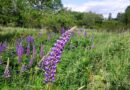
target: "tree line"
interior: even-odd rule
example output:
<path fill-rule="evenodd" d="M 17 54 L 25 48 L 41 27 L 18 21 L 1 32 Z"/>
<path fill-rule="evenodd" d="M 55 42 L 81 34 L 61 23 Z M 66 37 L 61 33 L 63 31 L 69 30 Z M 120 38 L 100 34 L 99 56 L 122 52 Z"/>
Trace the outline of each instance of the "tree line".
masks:
<path fill-rule="evenodd" d="M 104 19 L 102 15 L 91 12 L 76 12 L 69 10 L 66 8 L 64 8 L 62 3 L 61 0 L 2 0 L 0 3 L 0 25 L 16 27 L 19 26 L 17 27 L 35 28 L 45 28 L 43 27 L 49 28 L 55 31 L 57 31 L 63 27 L 66 28 L 68 28 L 74 25 L 76 25 L 80 27 L 90 28 L 103 29 L 108 29 L 108 31 L 111 31 L 116 29 L 129 28 L 130 24 L 130 16 L 129 18 L 130 12 L 130 7 L 127 8 L 125 12 L 126 13 L 120 13 L 118 14 L 116 19 Z"/>

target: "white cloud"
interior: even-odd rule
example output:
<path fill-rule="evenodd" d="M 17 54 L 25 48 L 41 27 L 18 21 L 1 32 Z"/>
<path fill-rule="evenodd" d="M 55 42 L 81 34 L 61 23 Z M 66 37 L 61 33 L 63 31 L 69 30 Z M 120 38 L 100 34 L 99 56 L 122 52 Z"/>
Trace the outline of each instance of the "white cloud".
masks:
<path fill-rule="evenodd" d="M 103 14 L 105 16 L 103 17 L 108 17 L 108 14 L 111 13 L 112 13 L 112 16 L 115 17 L 116 17 L 117 13 L 120 12 L 124 12 L 126 8 L 130 3 L 130 1 L 128 0 L 99 0 L 101 1 L 97 0 L 86 0 L 86 2 L 78 5 L 79 4 L 74 3 L 76 4 L 71 4 L 67 3 L 69 4 L 64 4 L 64 6 L 69 8 L 70 9 L 74 11 L 86 12 L 91 11 L 99 14 Z"/>

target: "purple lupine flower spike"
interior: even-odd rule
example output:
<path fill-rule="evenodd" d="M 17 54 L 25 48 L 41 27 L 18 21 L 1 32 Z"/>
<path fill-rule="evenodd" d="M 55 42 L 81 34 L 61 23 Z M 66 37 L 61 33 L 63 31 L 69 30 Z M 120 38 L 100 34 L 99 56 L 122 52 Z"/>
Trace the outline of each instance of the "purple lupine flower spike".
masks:
<path fill-rule="evenodd" d="M 27 56 L 31 55 L 30 54 L 30 44 L 28 42 L 26 53 Z"/>
<path fill-rule="evenodd" d="M 63 49 L 65 45 L 69 40 L 72 34 L 72 32 L 73 31 L 69 30 L 62 34 L 62 37 L 59 38 L 61 39 L 57 40 L 58 41 L 54 44 L 54 48 L 53 46 L 52 48 L 48 55 L 43 58 L 42 57 L 42 61 L 40 61 L 39 66 L 41 69 L 45 71 L 45 80 L 43 80 L 47 83 L 53 82 L 55 80 L 56 70 L 57 65 L 60 61 Z"/>
<path fill-rule="evenodd" d="M 44 45 L 41 45 L 40 50 L 40 57 L 42 58 L 44 55 Z"/>
<path fill-rule="evenodd" d="M 29 62 L 29 65 L 28 65 L 30 68 L 33 64 L 34 60 L 36 57 L 36 49 L 34 43 L 33 45 L 33 50 L 32 57 Z"/>
<path fill-rule="evenodd" d="M 22 43 L 21 43 L 17 45 L 16 48 L 17 52 L 16 50 L 18 57 L 18 63 L 21 63 L 23 54 L 24 53 L 24 49 L 22 45 Z"/>
<path fill-rule="evenodd" d="M 0 43 L 0 55 L 4 50 L 5 52 L 5 50 L 7 46 L 5 42 L 4 43 Z"/>
<path fill-rule="evenodd" d="M 8 78 L 12 76 L 11 75 L 9 69 L 9 57 L 7 63 L 3 76 L 4 78 Z"/>
<path fill-rule="evenodd" d="M 26 39 L 27 42 L 29 43 L 33 43 L 34 42 L 34 38 L 32 36 L 28 36 Z"/>

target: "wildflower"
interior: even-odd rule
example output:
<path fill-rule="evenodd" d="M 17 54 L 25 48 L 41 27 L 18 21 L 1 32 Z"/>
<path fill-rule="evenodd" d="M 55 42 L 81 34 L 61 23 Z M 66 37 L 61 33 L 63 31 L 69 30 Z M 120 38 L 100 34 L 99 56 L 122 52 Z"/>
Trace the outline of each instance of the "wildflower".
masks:
<path fill-rule="evenodd" d="M 4 78 L 8 78 L 11 77 L 9 69 L 9 59 L 8 59 L 7 63 L 4 73 L 3 77 L 4 75 Z"/>
<path fill-rule="evenodd" d="M 18 45 L 17 43 L 16 50 L 18 57 L 18 63 L 20 63 L 24 52 L 24 47 L 23 49 L 22 43 L 19 44 Z"/>
<path fill-rule="evenodd" d="M 27 45 L 26 55 L 29 56 L 30 54 L 30 44 Z"/>
<path fill-rule="evenodd" d="M 7 46 L 6 43 L 0 43 L 0 54 L 5 50 Z"/>
<path fill-rule="evenodd" d="M 55 80 L 56 70 L 57 65 L 60 61 L 63 49 L 65 45 L 69 40 L 71 36 L 72 32 L 70 31 L 65 31 L 67 32 L 63 33 L 59 40 L 57 40 L 57 41 L 54 45 L 54 47 L 52 47 L 51 52 L 47 55 L 49 56 L 45 56 L 39 64 L 39 67 L 45 71 L 45 81 L 46 83 L 53 82 Z"/>
<path fill-rule="evenodd" d="M 28 36 L 27 38 L 26 36 L 26 41 L 29 43 L 33 43 L 34 42 L 34 38 L 32 36 Z"/>

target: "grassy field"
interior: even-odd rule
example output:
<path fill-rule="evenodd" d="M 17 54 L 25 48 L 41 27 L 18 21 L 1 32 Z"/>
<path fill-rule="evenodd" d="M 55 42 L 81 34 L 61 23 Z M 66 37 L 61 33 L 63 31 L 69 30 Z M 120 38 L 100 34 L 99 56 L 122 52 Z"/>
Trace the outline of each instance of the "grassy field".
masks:
<path fill-rule="evenodd" d="M 120 33 L 115 33 L 99 32 L 90 30 L 86 30 L 87 32 L 87 37 L 84 37 L 83 32 L 80 32 L 80 34 L 76 32 L 74 34 L 69 42 L 65 47 L 63 52 L 61 62 L 58 64 L 56 78 L 55 82 L 51 84 L 51 90 L 129 90 L 130 88 L 130 35 L 128 32 Z M 0 42 L 5 41 L 7 41 L 8 45 L 8 47 L 5 52 L 2 53 L 0 57 L 2 57 L 3 63 L 0 67 L 0 89 L 3 90 L 47 90 L 47 85 L 43 82 L 44 76 L 44 71 L 40 70 L 37 66 L 37 64 L 40 60 L 41 59 L 39 55 L 40 51 L 40 48 L 39 48 L 41 44 L 45 45 L 44 52 L 46 54 L 60 36 L 61 35 L 53 33 L 50 40 L 47 39 L 46 31 L 44 30 L 27 29 L 21 28 L 6 28 L 1 27 L 0 30 Z M 36 46 L 37 50 L 37 56 L 35 62 L 31 68 L 27 70 L 23 73 L 19 73 L 21 65 L 17 65 L 17 58 L 16 51 L 15 47 L 16 39 L 21 38 L 23 39 L 24 45 L 26 47 L 26 43 L 24 39 L 29 35 L 33 36 L 35 40 L 34 42 Z M 9 78 L 3 78 L 3 74 L 7 61 L 8 57 L 10 61 L 9 68 L 11 73 L 11 77 Z M 22 64 L 28 64 L 30 57 L 26 57 L 24 54 Z M 39 36 L 39 31 L 41 35 L 42 34 L 43 35 Z"/>

